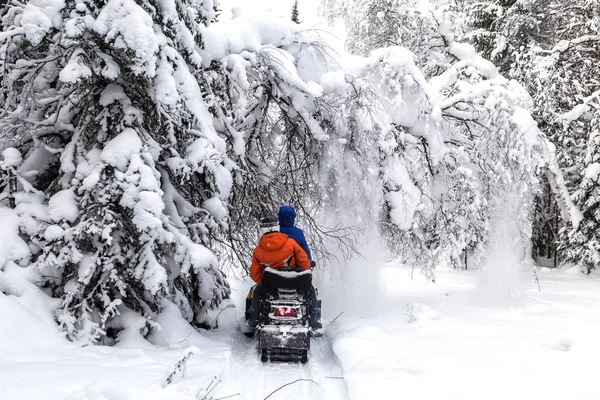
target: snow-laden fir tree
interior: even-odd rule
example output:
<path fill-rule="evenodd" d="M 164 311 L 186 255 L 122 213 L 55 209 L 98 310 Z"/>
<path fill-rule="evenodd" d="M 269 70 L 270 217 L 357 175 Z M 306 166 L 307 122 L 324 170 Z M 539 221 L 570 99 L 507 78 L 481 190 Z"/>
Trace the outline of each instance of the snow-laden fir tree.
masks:
<path fill-rule="evenodd" d="M 219 135 L 213 123 L 215 108 L 199 83 L 206 72 L 198 51 L 203 44 L 200 25 L 210 23 L 216 14 L 211 1 L 199 2 L 194 10 L 186 1 L 114 0 L 100 3 L 93 1 L 29 1 L 26 5 L 14 1 L 3 15 L 4 32 L 0 36 L 0 57 L 3 94 L 0 127 L 2 142 L 19 148 L 29 171 L 37 171 L 33 184 L 48 195 L 48 217 L 32 240 L 40 245 L 33 264 L 45 278 L 44 285 L 63 300 L 55 317 L 70 339 L 83 343 L 94 343 L 127 327 L 110 319 L 129 308 L 148 320 L 141 333 L 145 334 L 153 316 L 167 299 L 178 306 L 186 320 L 198 325 L 213 322 L 205 320 L 207 310 L 218 305 L 230 292 L 211 247 L 211 237 L 227 227 L 226 203 L 232 184 L 233 162 L 228 158 L 226 138 Z"/>
<path fill-rule="evenodd" d="M 291 20 L 295 23 L 300 23 L 299 16 L 298 4 L 298 0 L 295 0 L 292 7 L 291 14 Z"/>
<path fill-rule="evenodd" d="M 572 229 L 565 227 L 561 233 L 562 239 L 559 250 L 563 252 L 565 260 L 579 266 L 584 273 L 589 273 L 591 269 L 596 269 L 600 267 L 600 152 L 600 118 L 595 118 L 592 123 L 593 129 L 589 139 L 582 181 L 578 190 L 574 193 L 573 198 L 583 215 L 583 220 Z"/>

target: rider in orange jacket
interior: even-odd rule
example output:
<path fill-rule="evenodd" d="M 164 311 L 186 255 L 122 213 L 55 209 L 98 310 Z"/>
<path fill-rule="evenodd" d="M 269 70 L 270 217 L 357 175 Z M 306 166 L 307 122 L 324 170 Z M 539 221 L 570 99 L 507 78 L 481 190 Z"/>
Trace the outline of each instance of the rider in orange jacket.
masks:
<path fill-rule="evenodd" d="M 259 241 L 259 245 L 254 249 L 250 271 L 250 276 L 257 284 L 249 293 L 249 304 L 247 304 L 247 324 L 249 328 L 254 329 L 258 322 L 258 314 L 260 307 L 261 286 L 264 269 L 268 267 L 273 268 L 293 267 L 305 270 L 311 269 L 311 264 L 306 253 L 295 240 L 278 231 L 279 229 L 278 219 L 275 217 L 268 217 L 261 219 L 260 225 L 262 235 Z M 311 302 L 310 306 L 311 312 L 311 327 L 315 330 L 314 334 L 319 337 L 321 333 L 316 331 L 321 329 L 320 318 L 320 302 L 312 285 L 310 294 Z"/>
<path fill-rule="evenodd" d="M 265 267 L 273 268 L 294 267 L 306 270 L 310 270 L 310 262 L 306 253 L 294 240 L 276 230 L 279 221 L 274 217 L 268 221 L 261 221 L 262 226 L 270 224 L 272 226 L 264 226 L 263 229 L 268 232 L 264 234 L 259 240 L 258 246 L 255 249 L 252 258 L 252 263 L 250 269 L 250 277 L 258 284 L 262 284 L 262 275 Z"/>

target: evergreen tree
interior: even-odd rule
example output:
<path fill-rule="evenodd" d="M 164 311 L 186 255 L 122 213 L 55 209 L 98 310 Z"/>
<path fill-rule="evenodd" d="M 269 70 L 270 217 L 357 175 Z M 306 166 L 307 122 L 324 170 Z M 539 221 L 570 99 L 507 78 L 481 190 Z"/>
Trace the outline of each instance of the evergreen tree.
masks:
<path fill-rule="evenodd" d="M 29 168 L 37 170 L 36 186 L 49 195 L 48 217 L 33 239 L 41 245 L 34 266 L 46 276 L 45 284 L 62 303 L 57 312 L 58 322 L 69 338 L 84 344 L 115 337 L 124 326 L 110 326 L 111 318 L 128 307 L 147 319 L 144 335 L 165 300 L 176 303 L 187 320 L 198 325 L 208 324 L 206 310 L 218 305 L 230 292 L 211 247 L 211 237 L 226 227 L 226 202 L 232 184 L 231 171 L 234 165 L 228 158 L 225 139 L 218 134 L 213 124 L 212 106 L 199 82 L 207 72 L 198 51 L 202 41 L 200 20 L 206 26 L 214 17 L 215 11 L 201 3 L 198 10 L 192 10 L 187 2 L 178 0 L 164 2 L 123 0 L 71 2 L 45 2 L 33 0 L 24 5 L 14 2 L 3 15 L 4 31 L 0 38 L 0 60 L 4 72 L 1 123 L 2 141 L 19 147 Z"/>
<path fill-rule="evenodd" d="M 294 23 L 299 24 L 300 22 L 299 17 L 298 4 L 298 0 L 295 0 L 293 5 L 292 8 L 291 15 L 291 19 Z"/>
<path fill-rule="evenodd" d="M 576 204 L 583 213 L 583 220 L 571 230 L 566 226 L 561 233 L 562 240 L 559 248 L 564 254 L 565 260 L 576 264 L 587 274 L 592 269 L 600 267 L 600 146 L 600 119 L 596 118 L 592 121 L 593 130 L 589 139 L 585 161 L 586 167 L 583 173 L 583 178 L 579 188 L 573 195 Z"/>

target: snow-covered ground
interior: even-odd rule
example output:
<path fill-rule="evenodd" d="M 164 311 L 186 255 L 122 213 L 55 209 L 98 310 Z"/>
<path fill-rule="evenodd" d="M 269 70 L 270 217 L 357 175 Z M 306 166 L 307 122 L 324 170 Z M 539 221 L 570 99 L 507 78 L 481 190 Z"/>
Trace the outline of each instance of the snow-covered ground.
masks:
<path fill-rule="evenodd" d="M 121 400 L 126 399 L 220 399 L 234 395 L 233 399 L 264 399 L 281 386 L 296 381 L 274 393 L 269 399 L 458 399 L 600 399 L 600 386 L 596 383 L 595 360 L 600 354 L 600 281 L 597 276 L 586 277 L 573 270 L 540 270 L 541 291 L 526 277 L 505 297 L 485 284 L 482 271 L 439 270 L 436 283 L 427 283 L 417 274 L 411 280 L 409 267 L 388 263 L 380 269 L 380 291 L 369 315 L 361 315 L 351 310 L 327 310 L 330 319 L 345 311 L 333 324 L 326 322 L 327 336 L 313 342 L 308 364 L 260 363 L 255 342 L 238 333 L 236 325 L 242 313 L 241 307 L 222 312 L 219 330 L 198 334 L 172 313 L 167 313 L 162 322 L 164 330 L 152 337 L 153 345 L 134 336 L 117 347 L 77 347 L 59 338 L 52 323 L 42 311 L 43 296 L 7 296 L 0 293 L 0 398 L 4 400 L 53 399 Z M 166 372 L 188 346 L 196 346 L 202 354 L 190 358 L 185 376 L 178 376 L 173 384 L 163 385 Z M 241 304 L 246 290 L 243 284 L 235 283 L 235 302 Z M 207 396 L 206 390 L 212 382 L 216 386 Z M 327 288 L 320 287 L 326 301 Z"/>
<path fill-rule="evenodd" d="M 408 267 L 389 265 L 382 270 L 382 279 L 385 283 L 384 305 L 372 315 L 341 318 L 332 326 L 333 348 L 341 362 L 351 399 L 385 398 L 434 399 L 600 399 L 600 385 L 596 382 L 597 373 L 593 365 L 600 352 L 597 334 L 600 330 L 600 281 L 595 277 L 583 277 L 578 270 L 551 270 L 543 268 L 540 272 L 541 292 L 530 278 L 522 277 L 520 288 L 504 295 L 488 284 L 483 285 L 485 272 L 439 271 L 436 284 L 427 283 L 417 275 L 413 282 L 408 277 Z"/>

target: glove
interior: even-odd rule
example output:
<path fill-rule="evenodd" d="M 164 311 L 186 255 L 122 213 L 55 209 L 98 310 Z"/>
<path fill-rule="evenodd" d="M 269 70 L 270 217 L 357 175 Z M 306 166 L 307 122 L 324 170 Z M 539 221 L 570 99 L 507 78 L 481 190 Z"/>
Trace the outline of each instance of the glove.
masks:
<path fill-rule="evenodd" d="M 311 261 L 310 263 L 310 267 L 312 271 L 316 266 L 316 262 L 315 261 Z"/>

